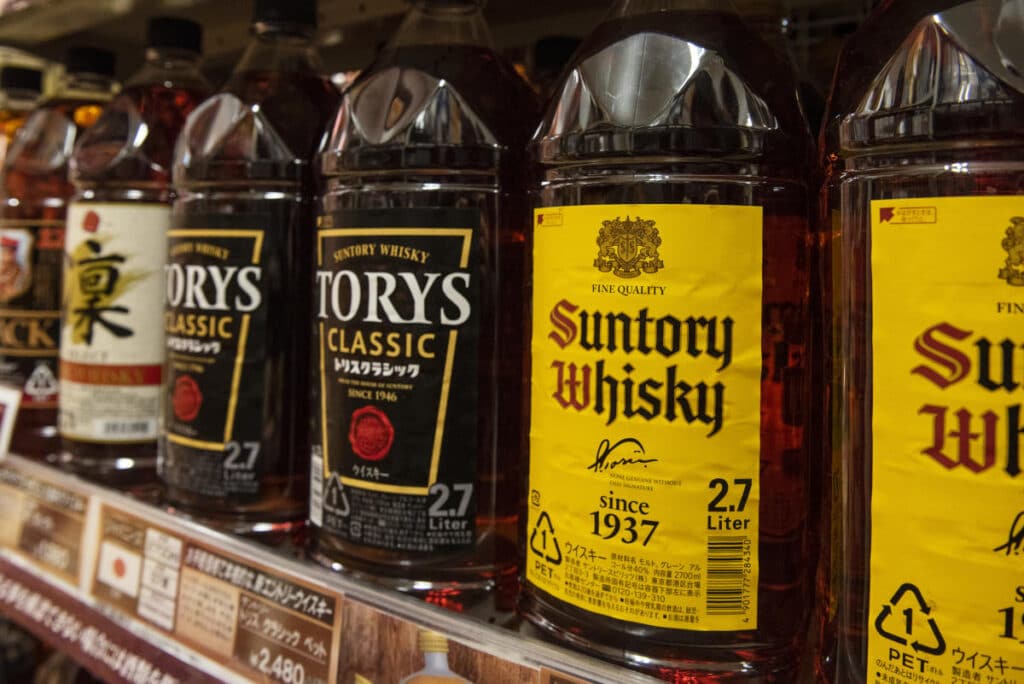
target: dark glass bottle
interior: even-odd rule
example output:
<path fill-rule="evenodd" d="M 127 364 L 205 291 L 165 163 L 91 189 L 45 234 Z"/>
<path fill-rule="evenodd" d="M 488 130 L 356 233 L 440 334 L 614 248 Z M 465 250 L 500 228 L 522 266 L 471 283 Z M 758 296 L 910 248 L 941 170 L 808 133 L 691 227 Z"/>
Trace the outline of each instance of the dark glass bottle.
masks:
<path fill-rule="evenodd" d="M 42 91 L 42 73 L 40 69 L 12 65 L 0 67 L 0 169 L 14 135 L 23 124 L 29 114 L 36 106 Z"/>
<path fill-rule="evenodd" d="M 109 105 L 95 125 L 80 137 L 69 165 L 76 192 L 68 208 L 64 274 L 66 296 L 60 354 L 62 387 L 59 410 L 59 427 L 63 444 L 63 459 L 74 472 L 112 486 L 129 487 L 155 485 L 165 340 L 163 330 L 164 266 L 172 197 L 171 170 L 175 142 L 187 116 L 212 90 L 199 70 L 202 32 L 198 24 L 184 19 L 160 17 L 150 20 L 144 64 Z"/>
<path fill-rule="evenodd" d="M 43 101 L 18 132 L 9 149 L 3 169 L 0 210 L 0 318 L 11 333 L 0 347 L 0 382 L 24 388 L 11 446 L 14 452 L 37 458 L 55 457 L 59 450 L 57 427 L 58 369 L 57 359 L 60 336 L 61 281 L 66 205 L 73 191 L 67 176 L 67 165 L 77 137 L 96 122 L 104 105 L 114 95 L 114 56 L 105 50 L 79 47 L 69 49 L 65 63 L 66 75 L 54 95 Z"/>
<path fill-rule="evenodd" d="M 1021 633 L 1019 565 L 1021 507 L 1019 489 L 1019 346 L 1024 228 L 1022 144 L 1024 137 L 1024 55 L 1020 50 L 1024 21 L 1018 4 L 999 0 L 967 2 L 910 0 L 885 2 L 845 47 L 836 75 L 822 136 L 825 178 L 822 194 L 831 230 L 832 289 L 826 302 L 834 318 L 833 427 L 836 437 L 833 473 L 831 572 L 823 573 L 826 645 L 820 664 L 820 680 L 842 684 L 917 681 L 973 681 L 987 675 L 984 663 L 1018 664 Z"/>
<path fill-rule="evenodd" d="M 223 529 L 275 539 L 301 527 L 306 512 L 309 436 L 309 336 L 297 332 L 309 329 L 314 185 L 310 164 L 326 124 L 337 104 L 337 93 L 322 75 L 314 44 L 316 1 L 257 0 L 254 5 L 252 40 L 222 91 L 199 106 L 189 117 L 177 144 L 174 174 L 175 197 L 167 265 L 167 365 L 164 430 L 158 467 L 170 505 Z"/>
<path fill-rule="evenodd" d="M 726 2 L 619 0 L 606 21 L 581 45 L 534 139 L 533 148 L 542 167 L 531 239 L 531 346 L 528 498 L 521 613 L 542 632 L 568 645 L 679 682 L 797 682 L 811 604 L 816 521 L 809 516 L 814 452 L 808 443 L 810 408 L 808 365 L 808 194 L 809 138 L 788 65 L 741 22 Z"/>
<path fill-rule="evenodd" d="M 392 40 L 344 97 L 321 160 L 326 184 L 317 236 L 315 362 L 317 369 L 311 512 L 316 557 L 341 569 L 363 574 L 445 605 L 460 606 L 481 599 L 492 588 L 510 609 L 514 581 L 521 396 L 521 290 L 524 228 L 526 223 L 523 152 L 535 121 L 536 105 L 527 85 L 495 51 L 479 3 L 473 0 L 416 1 Z"/>

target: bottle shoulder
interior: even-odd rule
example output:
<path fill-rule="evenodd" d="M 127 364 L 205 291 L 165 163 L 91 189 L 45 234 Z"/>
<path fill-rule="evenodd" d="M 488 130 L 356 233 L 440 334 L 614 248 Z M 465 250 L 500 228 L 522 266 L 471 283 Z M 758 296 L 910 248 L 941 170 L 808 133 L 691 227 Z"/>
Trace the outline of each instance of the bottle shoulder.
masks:
<path fill-rule="evenodd" d="M 536 153 L 542 163 L 560 163 L 612 157 L 695 156 L 763 158 L 775 156 L 804 157 L 809 149 L 809 133 L 797 96 L 791 65 L 730 12 L 681 10 L 626 17 L 607 21 L 585 40 L 561 81 L 533 140 Z"/>

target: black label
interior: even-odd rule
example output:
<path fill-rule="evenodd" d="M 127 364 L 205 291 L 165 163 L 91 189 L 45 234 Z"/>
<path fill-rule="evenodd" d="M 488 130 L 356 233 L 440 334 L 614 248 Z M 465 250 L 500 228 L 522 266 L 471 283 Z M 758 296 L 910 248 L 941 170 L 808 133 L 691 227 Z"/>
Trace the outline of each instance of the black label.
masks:
<path fill-rule="evenodd" d="M 264 231 L 255 229 L 192 228 L 169 231 L 166 289 L 167 380 L 164 406 L 168 459 L 161 473 L 172 484 L 203 495 L 254 494 L 258 491 L 257 465 L 261 448 L 261 427 L 264 399 L 263 377 L 266 363 L 265 334 L 267 319 L 264 274 Z M 220 458 L 196 452 L 215 452 Z"/>
<path fill-rule="evenodd" d="M 319 219 L 315 300 L 321 381 L 314 439 L 321 440 L 327 473 L 323 496 L 323 528 L 353 542 L 384 549 L 421 552 L 450 551 L 470 546 L 475 542 L 476 484 L 477 383 L 479 320 L 478 214 L 467 210 L 377 210 L 341 212 Z"/>
<path fill-rule="evenodd" d="M 63 254 L 64 224 L 59 221 L 24 221 L 0 220 L 0 383 L 21 387 L 23 394 L 21 409 L 56 408 L 58 392 L 58 368 L 57 359 L 60 337 L 61 275 Z"/>

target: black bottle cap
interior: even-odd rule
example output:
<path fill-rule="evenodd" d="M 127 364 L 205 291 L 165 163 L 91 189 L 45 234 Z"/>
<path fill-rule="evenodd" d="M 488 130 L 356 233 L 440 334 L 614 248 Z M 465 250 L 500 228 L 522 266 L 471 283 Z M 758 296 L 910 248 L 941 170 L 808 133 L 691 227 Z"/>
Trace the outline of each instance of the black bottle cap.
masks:
<path fill-rule="evenodd" d="M 115 57 L 113 53 L 104 49 L 82 46 L 76 46 L 68 49 L 65 56 L 64 65 L 68 73 L 86 73 L 112 77 L 115 75 Z"/>
<path fill-rule="evenodd" d="M 253 23 L 281 23 L 302 25 L 315 28 L 317 24 L 317 0 L 253 0 Z"/>
<path fill-rule="evenodd" d="M 42 89 L 42 71 L 37 69 L 14 66 L 5 66 L 0 69 L 0 90 L 23 90 L 40 93 Z"/>
<path fill-rule="evenodd" d="M 152 48 L 165 48 L 186 50 L 198 54 L 202 52 L 202 27 L 197 23 L 188 19 L 173 17 L 154 17 L 148 22 L 146 46 Z"/>

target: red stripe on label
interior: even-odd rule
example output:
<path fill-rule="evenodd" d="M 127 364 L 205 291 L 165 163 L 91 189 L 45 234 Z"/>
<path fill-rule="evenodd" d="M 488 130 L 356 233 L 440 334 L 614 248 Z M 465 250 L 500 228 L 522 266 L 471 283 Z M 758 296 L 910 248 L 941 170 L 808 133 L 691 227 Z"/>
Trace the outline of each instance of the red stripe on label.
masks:
<path fill-rule="evenodd" d="M 75 363 L 61 360 L 60 365 L 60 376 L 62 380 L 87 385 L 110 386 L 157 386 L 162 383 L 163 365 L 103 365 Z"/>

